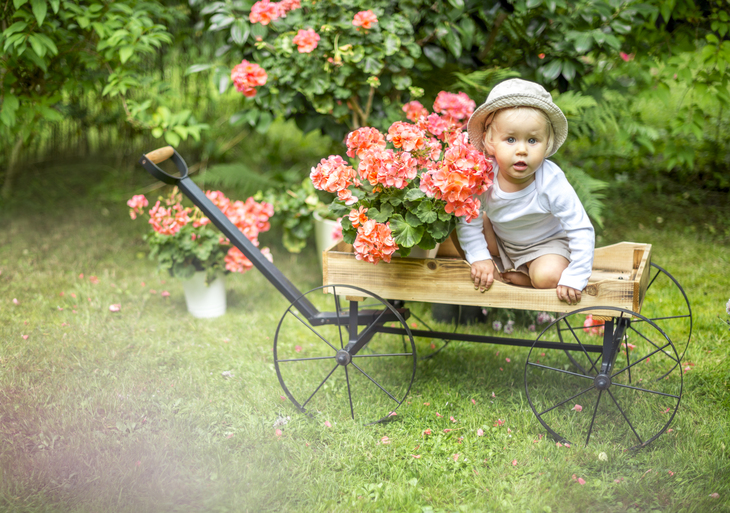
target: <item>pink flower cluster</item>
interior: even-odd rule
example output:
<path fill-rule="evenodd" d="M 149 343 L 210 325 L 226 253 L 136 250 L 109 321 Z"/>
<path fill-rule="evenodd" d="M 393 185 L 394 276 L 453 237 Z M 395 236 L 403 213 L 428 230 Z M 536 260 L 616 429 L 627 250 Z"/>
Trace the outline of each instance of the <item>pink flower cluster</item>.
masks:
<path fill-rule="evenodd" d="M 170 236 L 178 233 L 180 229 L 191 221 L 189 215 L 193 210 L 190 208 L 183 208 L 180 203 L 173 204 L 166 208 L 158 200 L 149 213 L 150 218 L 148 223 L 152 225 L 153 230 L 162 235 L 166 235 Z"/>
<path fill-rule="evenodd" d="M 357 181 L 355 170 L 344 161 L 340 155 L 333 155 L 326 159 L 322 159 L 318 165 L 310 170 L 310 177 L 316 189 L 338 194 L 338 199 L 344 202 L 348 205 L 355 203 L 357 199 L 348 188 L 351 185 Z"/>
<path fill-rule="evenodd" d="M 241 63 L 237 65 L 232 69 L 231 76 L 237 90 L 242 93 L 247 97 L 254 97 L 256 94 L 256 87 L 266 84 L 268 77 L 266 71 L 257 64 L 248 61 L 244 59 Z"/>
<path fill-rule="evenodd" d="M 405 104 L 402 109 L 406 114 L 407 119 L 415 123 L 422 117 L 428 116 L 428 111 L 419 101 L 414 100 Z"/>
<path fill-rule="evenodd" d="M 130 209 L 130 215 L 131 219 L 135 220 L 137 215 L 143 213 L 143 209 L 149 205 L 148 201 L 144 195 L 136 195 L 126 202 Z"/>
<path fill-rule="evenodd" d="M 348 149 L 346 153 L 351 158 L 357 157 L 362 159 L 369 150 L 384 150 L 386 147 L 386 142 L 384 137 L 377 129 L 370 127 L 362 127 L 348 134 L 345 142 Z"/>
<path fill-rule="evenodd" d="M 423 149 L 426 144 L 426 133 L 415 125 L 403 122 L 395 122 L 390 126 L 386 139 L 393 143 L 394 147 L 407 151 L 411 151 Z"/>
<path fill-rule="evenodd" d="M 288 12 L 301 7 L 301 0 L 283 0 L 279 2 L 272 2 L 269 0 L 259 0 L 252 7 L 249 16 L 250 23 L 260 23 L 263 25 L 267 25 L 271 22 L 277 19 L 285 17 Z"/>
<path fill-rule="evenodd" d="M 444 152 L 444 157 L 437 168 L 423 173 L 420 186 L 421 190 L 430 196 L 446 201 L 445 211 L 454 214 L 459 217 L 465 217 L 468 222 L 477 217 L 479 213 L 480 202 L 475 196 L 482 194 L 491 186 L 494 174 L 491 163 L 482 154 L 462 138 Z"/>
<path fill-rule="evenodd" d="M 245 201 L 232 201 L 219 191 L 206 191 L 206 197 L 212 201 L 255 246 L 259 247 L 258 234 L 270 229 L 269 218 L 274 215 L 273 205 L 266 202 L 256 202 L 253 198 L 249 198 Z M 174 236 L 179 233 L 181 228 L 191 223 L 195 230 L 205 226 L 211 222 L 198 208 L 182 207 L 182 196 L 175 187 L 165 202 L 164 207 L 159 199 L 149 212 L 149 223 L 155 232 L 167 236 Z M 254 266 L 236 247 L 230 247 L 225 258 L 226 269 L 233 272 L 244 272 Z M 132 208 L 130 215 L 134 220 L 137 215 L 143 213 L 143 207 L 148 205 L 147 199 L 142 195 L 136 195 L 126 203 Z M 271 261 L 271 256 L 268 248 L 264 248 L 260 251 Z M 223 245 L 231 244 L 225 237 L 221 237 L 219 242 Z M 199 238 L 199 233 L 193 232 L 190 238 L 194 241 Z"/>
<path fill-rule="evenodd" d="M 363 260 L 375 264 L 382 260 L 386 262 L 390 262 L 392 255 L 398 248 L 392 236 L 389 223 L 379 223 L 370 219 L 357 228 L 357 234 L 353 246 L 355 250 L 355 256 L 357 260 Z"/>
<path fill-rule="evenodd" d="M 358 170 L 360 176 L 363 180 L 367 180 L 371 185 L 375 185 L 380 184 L 387 187 L 394 187 L 400 189 L 404 189 L 408 184 L 412 180 L 417 176 L 418 170 L 418 161 L 407 152 L 395 152 L 389 149 L 384 150 L 372 150 L 367 152 L 361 161 Z"/>
<path fill-rule="evenodd" d="M 317 48 L 320 37 L 313 29 L 302 30 L 300 29 L 297 34 L 293 39 L 292 42 L 297 45 L 299 53 L 310 53 Z"/>
<path fill-rule="evenodd" d="M 370 29 L 374 24 L 378 22 L 376 15 L 370 10 L 357 12 L 353 19 L 352 24 L 357 27 L 361 27 L 365 29 Z"/>
<path fill-rule="evenodd" d="M 441 91 L 437 96 L 433 106 L 434 112 L 441 114 L 453 120 L 459 121 L 468 119 L 475 109 L 476 104 L 466 93 L 460 92 L 458 94 Z"/>

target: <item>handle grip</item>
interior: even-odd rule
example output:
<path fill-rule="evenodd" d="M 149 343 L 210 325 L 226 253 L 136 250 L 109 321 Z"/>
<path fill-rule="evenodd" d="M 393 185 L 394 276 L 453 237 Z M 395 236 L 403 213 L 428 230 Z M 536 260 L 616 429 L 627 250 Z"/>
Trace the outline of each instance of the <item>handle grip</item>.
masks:
<path fill-rule="evenodd" d="M 174 150 L 172 146 L 166 146 L 157 149 L 145 154 L 145 157 L 154 164 L 158 164 L 170 158 L 174 154 Z"/>
<path fill-rule="evenodd" d="M 188 173 L 188 167 L 184 160 L 175 150 L 172 146 L 167 146 L 142 155 L 139 161 L 142 166 L 153 176 L 164 183 L 172 185 L 177 185 L 183 179 L 187 177 Z M 178 170 L 180 176 L 174 176 L 167 173 L 157 166 L 157 162 L 161 162 L 171 158 L 173 163 Z"/>

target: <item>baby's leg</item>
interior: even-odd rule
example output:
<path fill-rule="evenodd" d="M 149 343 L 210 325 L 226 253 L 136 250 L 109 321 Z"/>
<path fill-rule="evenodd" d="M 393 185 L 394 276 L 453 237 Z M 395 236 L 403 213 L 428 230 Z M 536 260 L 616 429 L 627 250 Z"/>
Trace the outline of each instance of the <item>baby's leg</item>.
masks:
<path fill-rule="evenodd" d="M 539 257 L 527 264 L 529 269 L 529 277 L 534 288 L 545 289 L 556 288 L 563 271 L 569 266 L 569 260 L 561 255 L 551 254 L 547 254 Z"/>
<path fill-rule="evenodd" d="M 530 277 L 521 272 L 506 272 L 495 276 L 496 279 L 504 282 L 520 286 L 530 287 L 532 286 Z M 499 250 L 497 244 L 497 239 L 490 221 L 488 217 L 484 214 L 484 233 L 490 252 L 493 257 L 499 257 Z"/>

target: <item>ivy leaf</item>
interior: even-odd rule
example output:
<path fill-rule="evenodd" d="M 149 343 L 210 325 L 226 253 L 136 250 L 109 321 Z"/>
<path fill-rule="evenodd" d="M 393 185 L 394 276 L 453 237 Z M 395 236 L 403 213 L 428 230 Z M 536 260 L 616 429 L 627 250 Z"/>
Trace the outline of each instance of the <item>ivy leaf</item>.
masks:
<path fill-rule="evenodd" d="M 441 68 L 446 64 L 446 55 L 442 48 L 434 45 L 427 45 L 423 48 L 423 52 L 426 56 L 436 67 Z"/>

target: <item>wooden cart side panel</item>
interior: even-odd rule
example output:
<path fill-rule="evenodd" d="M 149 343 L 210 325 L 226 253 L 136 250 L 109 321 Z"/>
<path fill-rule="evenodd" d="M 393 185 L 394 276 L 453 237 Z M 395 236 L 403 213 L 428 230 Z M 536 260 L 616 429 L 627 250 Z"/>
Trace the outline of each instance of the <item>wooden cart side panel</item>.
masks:
<path fill-rule="evenodd" d="M 579 308 L 597 306 L 614 306 L 631 309 L 634 289 L 632 281 L 605 280 L 593 283 L 588 286 L 579 305 L 569 305 L 558 300 L 554 289 L 532 289 L 496 282 L 488 292 L 484 293 L 475 290 L 471 281 L 469 264 L 460 259 L 394 259 L 388 264 L 373 264 L 355 260 L 352 254 L 331 251 L 326 255 L 328 262 L 324 285 L 337 284 L 361 287 L 387 299 L 493 307 L 556 312 L 568 312 Z M 338 288 L 338 293 L 345 295 L 346 291 Z"/>
<path fill-rule="evenodd" d="M 615 244 L 595 249 L 594 254 L 593 269 L 607 269 L 628 272 L 633 272 L 635 268 L 633 258 L 635 249 L 650 249 L 651 245 L 647 244 L 630 242 L 622 242 Z"/>
<path fill-rule="evenodd" d="M 651 274 L 651 269 L 652 245 L 646 245 L 647 247 L 644 251 L 641 260 L 637 269 L 634 281 L 634 298 L 632 310 L 633 311 L 640 314 Z"/>

